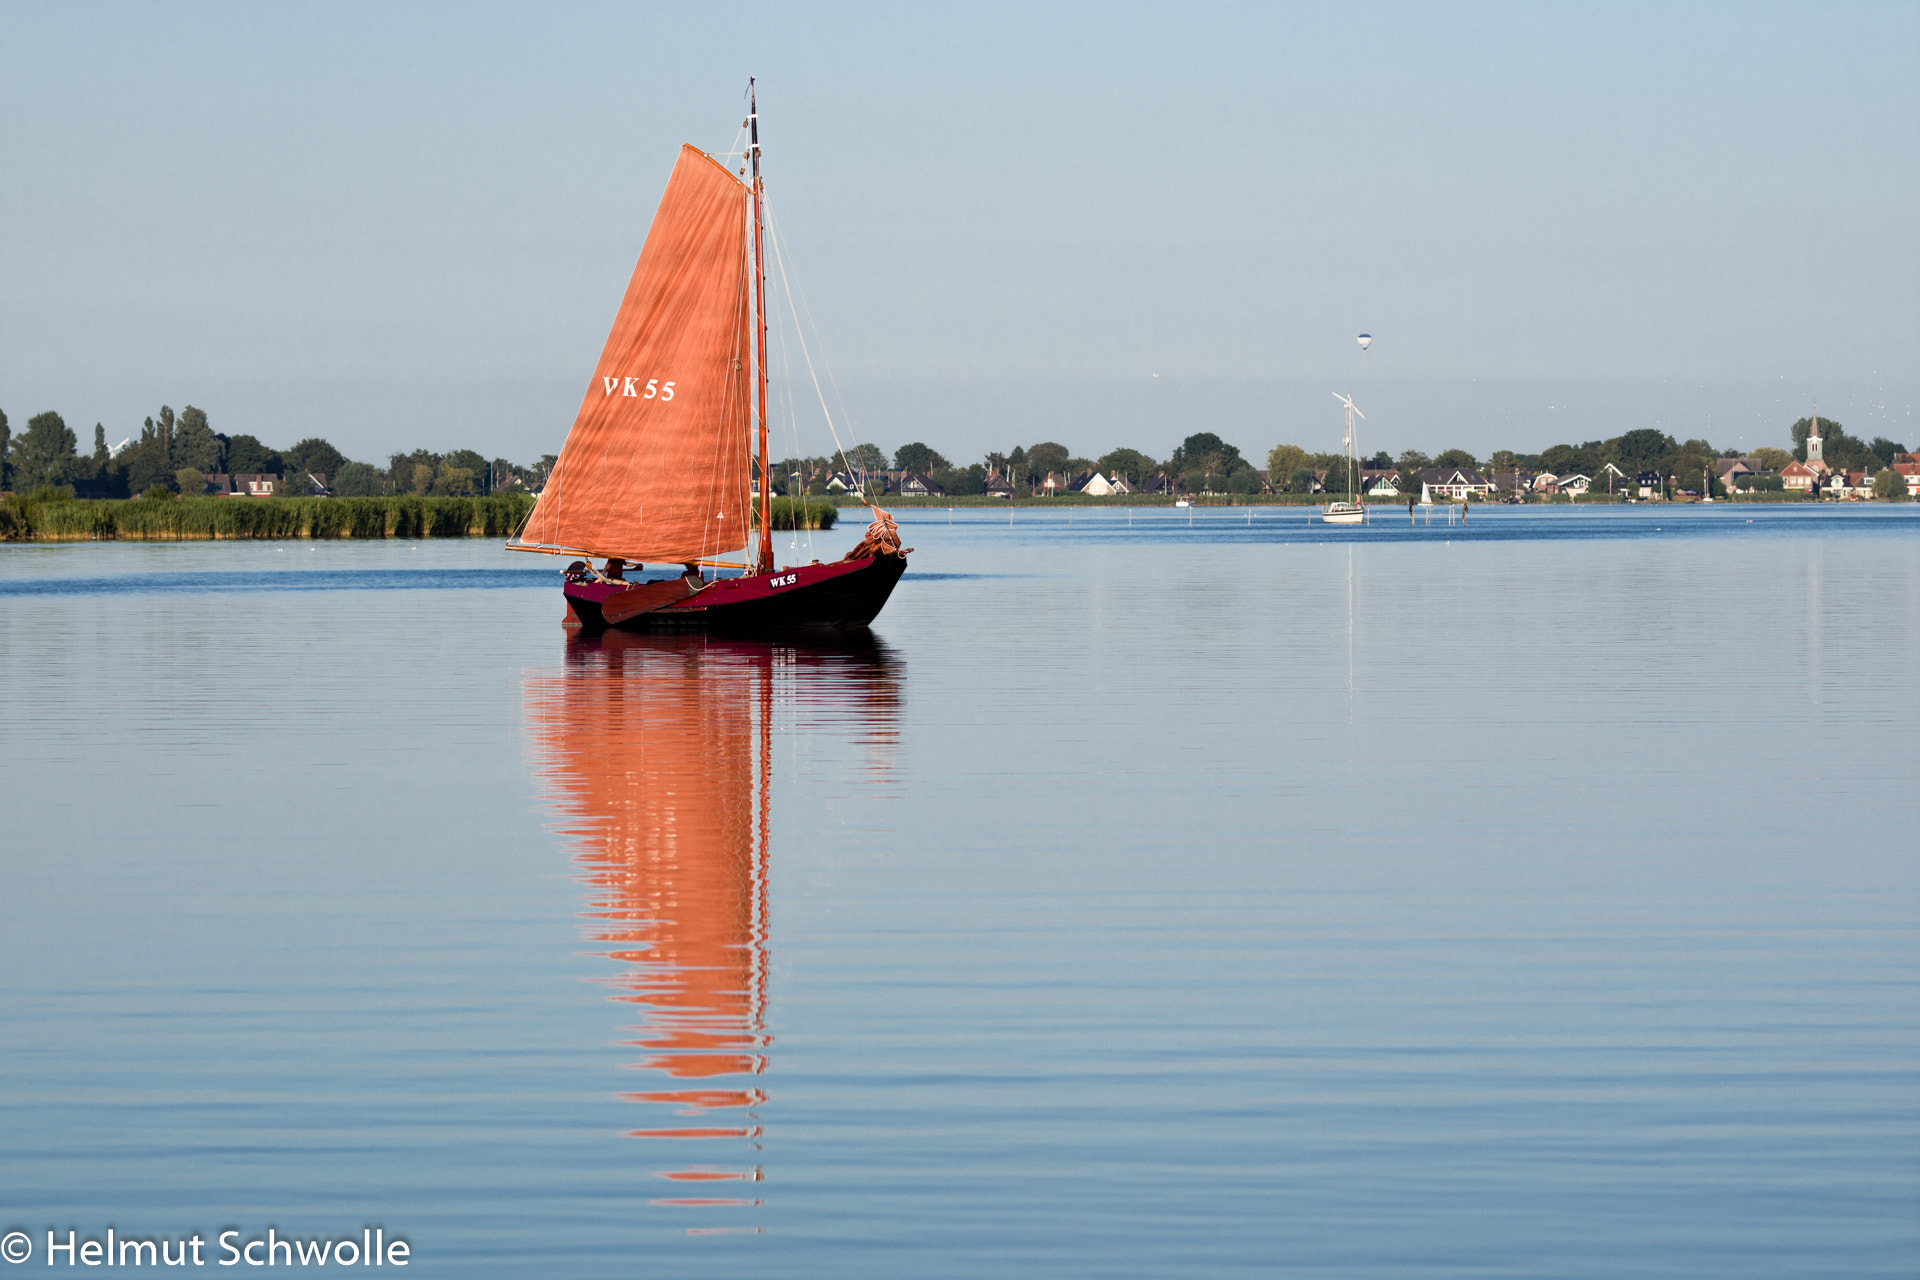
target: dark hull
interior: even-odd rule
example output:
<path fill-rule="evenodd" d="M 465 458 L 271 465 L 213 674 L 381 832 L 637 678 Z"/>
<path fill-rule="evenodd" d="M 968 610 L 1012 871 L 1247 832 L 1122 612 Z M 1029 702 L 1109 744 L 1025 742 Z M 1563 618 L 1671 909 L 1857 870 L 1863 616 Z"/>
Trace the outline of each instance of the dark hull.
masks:
<path fill-rule="evenodd" d="M 601 602 L 625 588 L 597 582 L 566 583 L 565 594 L 572 622 L 591 633 L 610 628 L 645 633 L 700 632 L 735 635 L 752 635 L 843 630 L 868 626 L 884 606 L 906 566 L 905 556 L 885 554 L 860 559 L 785 569 L 780 572 L 714 580 L 688 599 L 610 624 L 602 613 Z"/>

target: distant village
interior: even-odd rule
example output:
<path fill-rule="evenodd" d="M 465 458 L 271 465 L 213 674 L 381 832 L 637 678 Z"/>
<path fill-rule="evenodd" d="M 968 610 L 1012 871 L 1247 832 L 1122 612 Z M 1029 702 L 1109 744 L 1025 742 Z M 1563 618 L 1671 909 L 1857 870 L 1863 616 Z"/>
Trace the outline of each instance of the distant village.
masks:
<path fill-rule="evenodd" d="M 1791 449 L 1717 450 L 1704 439 L 1677 440 L 1653 428 L 1636 429 L 1605 440 L 1554 446 L 1534 455 L 1498 450 L 1484 461 L 1465 451 L 1376 453 L 1349 468 L 1347 457 L 1280 443 L 1267 451 L 1264 468 L 1212 432 L 1191 434 L 1164 460 L 1124 447 L 1090 460 L 1049 441 L 988 454 L 977 463 L 955 464 L 925 442 L 905 444 L 891 454 L 868 442 L 829 456 L 782 459 L 772 467 L 771 486 L 784 496 L 1024 499 L 1067 496 L 1355 496 L 1375 501 L 1505 502 L 1698 500 L 1745 496 L 1861 501 L 1902 499 L 1920 491 L 1920 461 L 1901 441 L 1853 438 L 1838 422 L 1809 415 L 1787 429 Z M 249 434 L 221 435 L 201 410 L 189 405 L 178 414 L 164 406 L 138 433 L 112 445 L 100 423 L 87 453 L 57 412 L 36 414 L 17 435 L 0 411 L 0 492 L 68 491 L 80 498 L 451 496 L 540 492 L 556 460 L 551 454 L 525 466 L 470 450 L 393 452 L 383 465 L 350 460 L 325 439 L 309 438 L 276 450 Z"/>
<path fill-rule="evenodd" d="M 1760 495 L 1847 500 L 1898 499 L 1920 491 L 1920 461 L 1903 443 L 1880 437 L 1865 442 L 1848 435 L 1839 423 L 1809 416 L 1788 428 L 1793 449 L 1717 450 L 1706 440 L 1678 441 L 1654 429 L 1640 429 L 1606 440 L 1555 446 L 1535 455 L 1498 451 L 1484 462 L 1459 448 L 1430 457 L 1416 450 L 1377 454 L 1352 467 L 1352 489 L 1374 501 L 1517 502 L 1596 500 L 1661 501 Z M 1261 468 L 1215 434 L 1191 434 L 1165 462 L 1124 447 L 1096 459 L 1075 457 L 1054 441 L 987 455 L 981 462 L 957 467 L 925 443 L 906 444 L 890 457 L 872 444 L 861 445 L 840 456 L 782 460 L 773 476 L 786 492 L 927 498 L 1164 495 L 1320 495 L 1350 497 L 1347 458 L 1284 444 L 1272 447 Z"/>

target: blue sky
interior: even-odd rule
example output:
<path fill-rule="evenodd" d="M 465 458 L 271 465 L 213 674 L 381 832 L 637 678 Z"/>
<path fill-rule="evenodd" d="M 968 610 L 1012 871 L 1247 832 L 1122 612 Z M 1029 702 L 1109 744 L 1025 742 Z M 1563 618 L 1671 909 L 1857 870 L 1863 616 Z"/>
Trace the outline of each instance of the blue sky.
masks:
<path fill-rule="evenodd" d="M 220 429 L 282 443 L 321 433 L 360 458 L 421 445 L 532 459 L 563 440 L 679 143 L 722 149 L 735 137 L 746 75 L 759 76 L 771 198 L 856 435 L 887 447 L 923 438 L 958 460 L 1047 437 L 1092 454 L 1123 443 L 1163 456 L 1189 431 L 1213 429 L 1257 456 L 1279 441 L 1337 447 L 1339 388 L 1369 412 L 1362 446 L 1525 450 L 1649 425 L 1726 444 L 1778 443 L 1814 400 L 1854 431 L 1920 443 L 1920 8 L 1913 5 L 1373 5 L 1334 6 L 6 5 L 0 8 L 0 402 L 13 422 L 56 407 L 85 438 L 97 420 L 118 440 L 161 404 L 198 403 Z M 817 412 L 798 421 L 805 451 L 827 449 Z"/>

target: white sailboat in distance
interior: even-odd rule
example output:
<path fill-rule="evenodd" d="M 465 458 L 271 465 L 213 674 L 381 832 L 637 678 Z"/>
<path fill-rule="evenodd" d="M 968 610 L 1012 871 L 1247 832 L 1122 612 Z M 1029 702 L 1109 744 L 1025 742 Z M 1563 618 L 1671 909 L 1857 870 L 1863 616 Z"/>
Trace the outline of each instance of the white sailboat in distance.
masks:
<path fill-rule="evenodd" d="M 1335 398 L 1343 403 L 1346 413 L 1346 431 L 1344 443 L 1348 484 L 1347 489 L 1350 498 L 1357 498 L 1354 440 L 1354 419 L 1357 415 L 1364 420 L 1364 415 L 1357 410 L 1350 396 L 1333 393 Z M 1323 523 L 1344 524 L 1361 524 L 1367 522 L 1367 507 L 1362 503 L 1350 500 L 1331 502 L 1322 507 L 1321 518 Z"/>

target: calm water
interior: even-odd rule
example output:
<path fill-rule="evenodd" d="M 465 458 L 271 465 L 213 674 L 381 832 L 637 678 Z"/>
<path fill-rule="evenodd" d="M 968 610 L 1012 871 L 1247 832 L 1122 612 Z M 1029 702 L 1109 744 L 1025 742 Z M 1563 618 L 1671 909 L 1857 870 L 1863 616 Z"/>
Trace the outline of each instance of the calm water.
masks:
<path fill-rule="evenodd" d="M 406 1238 L 415 1275 L 608 1276 L 1865 1275 L 1920 1271 L 1920 742 L 1912 670 L 1920 645 L 1920 508 L 1476 511 L 1464 527 L 1323 529 L 1290 512 L 1111 513 L 908 513 L 913 565 L 868 645 L 823 649 L 628 638 L 568 646 L 551 571 L 482 543 L 0 547 L 0 1230 L 28 1230 L 42 1272 L 46 1231 L 213 1241 L 218 1234 Z M 855 541 L 859 521 L 815 540 L 823 558 Z"/>

